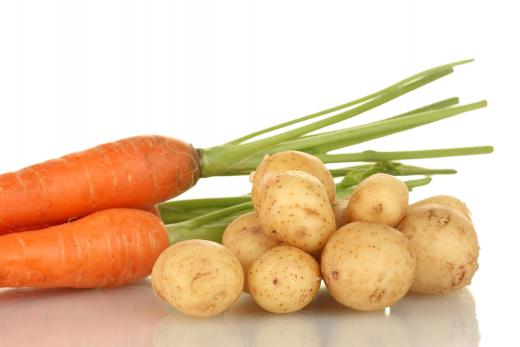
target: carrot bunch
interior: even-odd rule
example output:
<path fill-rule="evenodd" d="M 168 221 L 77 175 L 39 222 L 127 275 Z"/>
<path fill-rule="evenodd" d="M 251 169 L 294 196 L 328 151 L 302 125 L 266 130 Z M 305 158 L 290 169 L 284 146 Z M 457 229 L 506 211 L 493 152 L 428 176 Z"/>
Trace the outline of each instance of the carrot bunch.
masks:
<path fill-rule="evenodd" d="M 368 151 L 356 153 L 329 153 L 339 149 L 437 121 L 486 106 L 485 101 L 458 106 L 458 98 L 446 99 L 372 123 L 335 130 L 316 132 L 326 127 L 351 118 L 452 73 L 455 66 L 469 62 L 461 61 L 427 70 L 398 82 L 375 93 L 335 107 L 255 132 L 218 146 L 204 149 L 196 149 L 184 141 L 162 136 L 139 136 L 101 145 L 87 150 L 0 175 L 0 281 L 0 287 L 65 287 L 88 288 L 123 285 L 148 276 L 157 257 L 169 244 L 183 239 L 200 237 L 218 239 L 219 227 L 213 236 L 207 233 L 216 217 L 221 226 L 231 215 L 248 210 L 248 201 L 226 205 L 223 212 L 218 210 L 223 200 L 206 201 L 202 204 L 180 203 L 172 210 L 165 205 L 160 209 L 164 221 L 172 224 L 167 226 L 153 213 L 157 204 L 168 200 L 191 188 L 200 177 L 249 174 L 258 164 L 264 155 L 284 150 L 299 150 L 318 156 L 324 163 L 373 162 L 377 164 L 330 170 L 337 176 L 344 176 L 344 182 L 354 183 L 375 165 L 386 171 L 401 165 L 394 160 L 428 158 L 489 153 L 494 149 L 489 146 L 388 152 Z M 439 173 L 452 173 L 440 170 L 401 166 L 399 171 L 391 174 L 418 172 L 427 176 Z M 287 131 L 258 139 L 258 137 L 290 126 Z M 305 125 L 297 124 L 317 117 L 321 119 Z"/>

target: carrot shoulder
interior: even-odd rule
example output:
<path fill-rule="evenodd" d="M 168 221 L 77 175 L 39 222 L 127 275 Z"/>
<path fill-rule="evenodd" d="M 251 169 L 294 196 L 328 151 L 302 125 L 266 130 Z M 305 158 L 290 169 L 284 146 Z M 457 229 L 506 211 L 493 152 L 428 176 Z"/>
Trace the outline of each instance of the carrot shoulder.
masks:
<path fill-rule="evenodd" d="M 172 138 L 160 136 L 138 136 L 98 146 L 81 152 L 70 154 L 58 159 L 48 161 L 25 168 L 19 171 L 0 175 L 0 234 L 28 226 L 53 225 L 64 223 L 72 219 L 81 217 L 102 209 L 123 207 L 134 208 L 145 208 L 178 195 L 193 186 L 199 177 L 199 162 L 197 151 L 189 144 Z"/>
<path fill-rule="evenodd" d="M 148 212 L 132 209 L 107 209 L 95 213 L 73 222 L 49 228 L 5 235 L 0 237 L 0 287 L 38 287 L 42 288 L 59 287 L 89 288 L 118 286 L 133 282 L 149 275 L 156 259 L 168 245 L 168 237 L 164 226 L 159 218 Z"/>

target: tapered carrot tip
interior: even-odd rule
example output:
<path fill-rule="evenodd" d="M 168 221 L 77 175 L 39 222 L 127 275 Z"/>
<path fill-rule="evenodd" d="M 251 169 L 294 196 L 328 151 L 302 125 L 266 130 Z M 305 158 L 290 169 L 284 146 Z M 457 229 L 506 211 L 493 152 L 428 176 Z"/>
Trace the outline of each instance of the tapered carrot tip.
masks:
<path fill-rule="evenodd" d="M 0 236 L 0 287 L 38 287 L 43 288 L 62 287 L 85 288 L 109 287 L 127 284 L 143 278 L 150 274 L 154 263 L 163 250 L 169 246 L 166 230 L 159 218 L 148 212 L 134 209 L 107 209 L 92 214 L 70 223 L 43 229 Z"/>

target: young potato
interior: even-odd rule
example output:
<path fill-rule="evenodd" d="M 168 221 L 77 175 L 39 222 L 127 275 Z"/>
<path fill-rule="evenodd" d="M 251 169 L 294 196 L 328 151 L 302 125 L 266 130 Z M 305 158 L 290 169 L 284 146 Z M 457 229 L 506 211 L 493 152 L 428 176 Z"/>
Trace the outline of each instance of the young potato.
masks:
<path fill-rule="evenodd" d="M 306 173 L 298 171 L 289 171 L 270 175 L 265 179 L 265 200 L 258 211 L 260 220 L 267 235 L 277 240 L 299 248 L 314 255 L 319 254 L 329 237 L 336 229 L 334 213 L 331 205 L 328 200 L 325 189 L 317 178 Z"/>
<path fill-rule="evenodd" d="M 343 226 L 350 222 L 348 220 L 346 211 L 350 197 L 346 196 L 345 198 L 341 199 L 336 199 L 334 203 L 332 204 L 333 210 L 335 216 L 336 224 L 336 228 L 338 229 Z"/>
<path fill-rule="evenodd" d="M 236 301 L 242 291 L 244 281 L 243 272 L 239 261 L 231 251 L 216 242 L 201 240 L 187 240 L 171 246 L 160 255 L 155 264 L 152 271 L 152 285 L 158 296 L 184 314 L 199 317 L 207 317 L 215 315 L 223 311 Z"/>
<path fill-rule="evenodd" d="M 412 291 L 426 294 L 452 292 L 470 283 L 471 279 L 478 268 L 479 245 L 476 233 L 471 222 L 459 212 L 448 207 L 437 204 L 416 207 L 409 210 L 397 228 L 409 238 L 415 251 L 417 259 L 416 277 L 411 289 Z"/>
<path fill-rule="evenodd" d="M 331 203 L 335 200 L 336 187 L 331 174 L 322 162 L 316 157 L 303 152 L 293 151 L 284 151 L 272 155 L 266 156 L 257 168 L 254 174 L 253 179 L 252 199 L 255 207 L 259 207 L 263 200 L 264 194 L 263 181 L 269 174 L 290 171 L 303 171 L 319 179 L 324 186 L 326 190 L 328 198 Z"/>
<path fill-rule="evenodd" d="M 247 283 L 247 275 L 250 268 L 254 261 L 267 251 L 272 248 L 281 244 L 277 241 L 267 236 L 260 225 L 253 225 L 238 233 L 232 240 L 226 248 L 230 249 L 240 262 L 244 273 L 244 290 L 248 292 Z"/>
<path fill-rule="evenodd" d="M 434 196 L 417 202 L 409 206 L 409 210 L 410 209 L 421 206 L 433 204 L 439 204 L 457 210 L 470 220 L 471 220 L 471 214 L 469 210 L 465 204 L 460 200 L 452 196 L 446 195 L 437 195 L 439 196 Z"/>
<path fill-rule="evenodd" d="M 323 251 L 321 258 L 321 269 L 325 283 L 332 297 L 342 305 L 358 310 L 365 311 L 378 310 L 392 305 L 401 299 L 408 291 L 413 281 L 416 263 L 414 252 L 408 239 L 397 230 L 386 225 L 360 222 L 355 222 L 346 225 L 336 231 L 329 240 Z"/>
<path fill-rule="evenodd" d="M 279 246 L 269 250 L 254 262 L 249 270 L 248 279 L 248 287 L 253 300 L 264 309 L 270 312 L 277 313 L 286 313 L 298 311 L 310 303 L 314 298 L 318 292 L 321 281 L 319 265 L 314 258 L 300 249 L 290 246 Z"/>
<path fill-rule="evenodd" d="M 247 213 L 241 215 L 232 221 L 226 228 L 223 234 L 222 239 L 222 245 L 229 248 L 229 246 L 232 240 L 236 235 L 245 230 L 252 227 L 256 227 L 261 228 L 260 219 L 259 221 L 258 214 L 255 211 Z"/>
<path fill-rule="evenodd" d="M 371 176 L 362 181 L 356 188 L 350 198 L 347 208 L 347 219 L 351 221 L 358 221 L 383 224 L 390 226 L 394 226 L 398 224 L 406 212 L 408 205 L 408 199 L 409 195 L 407 187 L 403 182 L 388 174 L 379 173 Z"/>

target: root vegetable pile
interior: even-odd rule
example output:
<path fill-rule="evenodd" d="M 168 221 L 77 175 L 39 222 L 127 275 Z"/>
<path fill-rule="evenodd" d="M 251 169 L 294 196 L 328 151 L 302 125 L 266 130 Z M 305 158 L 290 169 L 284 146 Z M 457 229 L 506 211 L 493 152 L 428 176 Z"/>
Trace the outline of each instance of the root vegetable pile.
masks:
<path fill-rule="evenodd" d="M 316 278 L 326 277 L 330 287 L 335 272 L 323 267 L 319 272 L 310 257 L 319 263 L 321 257 L 334 254 L 330 241 L 340 227 L 351 228 L 349 222 L 360 221 L 359 228 L 369 230 L 369 222 L 396 228 L 410 239 L 416 262 L 415 277 L 411 290 L 429 293 L 447 292 L 467 284 L 477 268 L 478 247 L 469 213 L 464 204 L 452 197 L 440 196 L 408 207 L 408 189 L 430 183 L 432 175 L 455 174 L 456 170 L 426 168 L 403 164 L 396 160 L 449 157 L 492 153 L 492 146 L 411 150 L 390 152 L 370 150 L 354 153 L 340 152 L 345 148 L 487 107 L 486 100 L 460 105 L 456 96 L 354 127 L 340 124 L 453 73 L 455 67 L 471 62 L 464 60 L 428 69 L 361 98 L 315 113 L 278 124 L 210 148 L 196 148 L 187 142 L 161 135 L 138 136 L 104 144 L 0 175 L 0 287 L 57 287 L 94 288 L 124 285 L 149 276 L 155 263 L 154 286 L 161 297 L 187 314 L 202 316 L 217 314 L 231 304 L 244 288 L 264 309 L 280 312 L 296 311 L 310 302 L 315 294 Z M 400 298 L 411 262 L 406 259 L 405 246 L 385 229 L 360 242 L 370 242 L 375 260 L 392 248 L 397 256 L 402 253 L 400 279 L 371 277 L 366 286 L 383 305 Z M 202 177 L 250 175 L 253 183 L 252 194 L 236 197 L 168 201 L 194 186 Z M 331 290 L 340 302 L 363 310 L 379 306 L 364 304 L 353 295 Z M 251 273 L 252 269 L 261 273 L 276 274 L 276 287 Z M 381 272 L 383 268 L 375 263 L 366 267 L 365 273 Z M 328 169 L 324 164 L 347 164 L 355 162 L 364 164 Z M 417 176 L 421 178 L 402 182 L 393 176 Z M 297 291 L 299 299 L 279 297 Z M 355 263 L 344 263 L 340 268 L 349 269 Z M 278 258 L 267 258 L 274 248 Z M 208 241 L 182 243 L 196 238 Z M 265 257 L 267 267 L 256 263 Z"/>
<path fill-rule="evenodd" d="M 409 194 L 408 185 L 393 176 L 383 173 L 369 175 L 358 183 L 348 196 L 337 194 L 342 189 L 334 189 L 334 194 L 325 186 L 335 186 L 331 175 L 324 174 L 328 170 L 319 159 L 308 154 L 291 151 L 265 157 L 252 177 L 252 205 L 255 210 L 244 214 L 239 204 L 208 214 L 215 216 L 237 209 L 242 214 L 227 225 L 222 236 L 222 246 L 214 242 L 206 243 L 207 253 L 194 240 L 180 242 L 163 253 L 154 267 L 152 277 L 153 285 L 159 296 L 183 312 L 197 316 L 206 316 L 219 313 L 235 301 L 240 290 L 246 291 L 255 302 L 266 311 L 277 313 L 295 312 L 310 304 L 318 292 L 322 278 L 331 296 L 340 304 L 355 310 L 366 311 L 379 310 L 393 305 L 403 298 L 409 291 L 428 294 L 451 292 L 469 284 L 478 266 L 479 245 L 469 211 L 463 202 L 451 196 L 437 196 L 408 205 Z M 227 250 L 224 258 L 211 261 L 210 249 Z M 214 310 L 210 303 L 223 296 L 223 287 L 226 299 Z M 185 309 L 185 304 L 196 302 L 190 311 Z M 204 290 L 185 284 L 195 282 Z M 226 279 L 227 285 L 218 281 Z M 190 251 L 196 244 L 198 249 Z"/>

